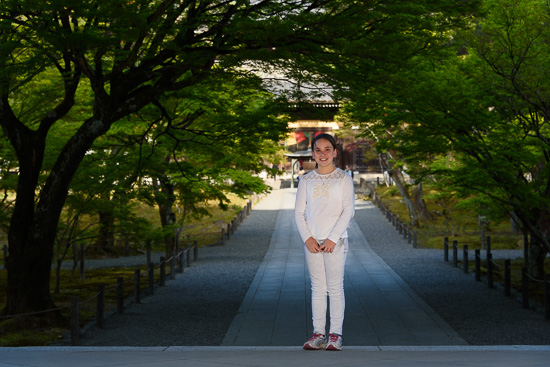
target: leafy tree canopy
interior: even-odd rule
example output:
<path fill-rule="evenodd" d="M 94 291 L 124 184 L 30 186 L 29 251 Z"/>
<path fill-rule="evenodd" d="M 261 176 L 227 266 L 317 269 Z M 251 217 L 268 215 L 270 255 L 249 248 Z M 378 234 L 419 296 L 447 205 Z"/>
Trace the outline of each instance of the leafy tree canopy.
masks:
<path fill-rule="evenodd" d="M 17 162 L 11 165 L 17 173 L 16 198 L 8 233 L 9 244 L 7 302 L 4 313 L 11 314 L 54 308 L 48 293 L 53 244 L 57 233 L 58 221 L 71 185 L 76 189 L 80 166 L 89 162 L 107 162 L 118 154 L 116 147 L 107 151 L 102 148 L 125 135 L 128 142 L 141 134 L 143 151 L 150 156 L 164 145 L 170 158 L 157 167 L 183 187 L 187 180 L 205 180 L 196 184 L 208 189 L 208 178 L 221 176 L 222 170 L 235 184 L 231 186 L 240 192 L 259 186 L 257 181 L 247 179 L 244 185 L 242 170 L 256 171 L 261 165 L 255 157 L 259 150 L 258 139 L 274 139 L 280 121 L 276 116 L 260 111 L 268 106 L 268 101 L 236 93 L 229 88 L 221 88 L 219 96 L 213 93 L 215 80 L 227 85 L 218 75 L 242 70 L 241 65 L 250 60 L 284 65 L 288 60 L 325 52 L 349 30 L 335 27 L 347 13 L 352 14 L 363 6 L 358 2 L 324 1 L 252 1 L 122 0 L 67 1 L 5 0 L 0 3 L 0 124 Z M 97 165 L 91 173 L 101 183 L 106 185 L 131 179 L 131 174 L 115 177 Z M 50 313 L 43 319 L 47 322 L 58 323 L 59 313 Z M 138 123 L 143 116 L 152 117 L 158 122 L 152 125 Z M 153 171 L 143 159 L 140 166 L 152 176 Z M 207 138 L 219 140 L 220 146 L 208 143 Z M 209 128 L 219 128 L 215 134 L 206 134 Z M 200 97 L 200 107 L 192 106 Z M 190 105 L 178 105 L 177 100 Z"/>
<path fill-rule="evenodd" d="M 349 107 L 349 114 L 368 122 L 365 129 L 379 139 L 379 148 L 394 151 L 395 156 L 403 160 L 415 179 L 428 179 L 443 181 L 449 190 L 462 197 L 477 198 L 480 210 L 488 206 L 502 214 L 512 213 L 513 218 L 548 250 L 549 223 L 548 218 L 549 190 L 548 145 L 548 89 L 547 65 L 549 60 L 548 35 L 549 9 L 546 1 L 486 0 L 470 28 L 448 34 L 447 47 L 439 49 L 437 53 L 426 53 L 410 59 L 406 67 L 387 77 L 386 85 L 377 85 L 362 95 L 358 94 Z"/>

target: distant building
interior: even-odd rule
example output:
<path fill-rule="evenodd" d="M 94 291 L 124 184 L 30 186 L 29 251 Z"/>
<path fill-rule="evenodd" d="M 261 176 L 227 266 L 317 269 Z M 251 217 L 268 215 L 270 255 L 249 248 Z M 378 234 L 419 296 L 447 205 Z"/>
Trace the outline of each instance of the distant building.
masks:
<path fill-rule="evenodd" d="M 345 128 L 341 122 L 337 122 L 334 118 L 340 107 L 338 103 L 324 101 L 295 104 L 289 106 L 288 111 L 295 120 L 288 126 L 293 130 L 284 142 L 289 152 L 299 152 L 306 151 L 310 148 L 312 139 L 318 134 L 327 133 L 335 136 L 340 153 L 335 160 L 335 164 L 343 170 L 347 164 L 355 171 L 362 172 L 380 172 L 379 163 L 371 141 L 367 139 L 357 137 L 358 129 Z M 307 172 L 315 169 L 315 163 L 311 157 L 299 161 L 299 168 Z M 292 170 L 290 157 L 285 167 L 287 173 Z"/>

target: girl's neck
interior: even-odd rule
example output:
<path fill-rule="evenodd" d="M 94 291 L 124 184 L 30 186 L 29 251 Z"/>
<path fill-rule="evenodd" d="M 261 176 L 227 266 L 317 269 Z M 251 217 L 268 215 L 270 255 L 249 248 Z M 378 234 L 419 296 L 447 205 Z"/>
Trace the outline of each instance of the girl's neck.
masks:
<path fill-rule="evenodd" d="M 328 166 L 326 167 L 318 167 L 316 170 L 317 173 L 323 175 L 329 174 L 333 172 L 337 168 L 334 166 Z"/>

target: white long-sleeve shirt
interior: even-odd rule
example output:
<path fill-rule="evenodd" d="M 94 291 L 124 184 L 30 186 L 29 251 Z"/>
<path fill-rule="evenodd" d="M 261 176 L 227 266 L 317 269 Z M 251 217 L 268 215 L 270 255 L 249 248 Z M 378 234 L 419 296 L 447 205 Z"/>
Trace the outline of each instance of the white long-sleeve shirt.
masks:
<path fill-rule="evenodd" d="M 315 171 L 311 171 L 300 179 L 297 191 L 295 207 L 295 220 L 303 243 L 310 237 L 319 240 L 329 239 L 337 244 L 339 239 L 348 237 L 347 229 L 354 214 L 354 202 L 355 198 L 353 181 L 352 177 L 337 167 L 333 172 L 323 175 L 319 174 Z"/>

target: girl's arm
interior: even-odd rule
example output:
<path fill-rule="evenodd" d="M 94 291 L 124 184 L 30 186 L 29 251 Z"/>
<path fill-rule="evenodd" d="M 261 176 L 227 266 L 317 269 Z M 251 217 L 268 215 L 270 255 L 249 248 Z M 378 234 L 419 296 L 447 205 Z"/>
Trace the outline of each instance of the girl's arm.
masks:
<path fill-rule="evenodd" d="M 339 217 L 331 231 L 328 238 L 335 243 L 343 236 L 347 229 L 351 220 L 354 215 L 354 207 L 355 199 L 353 179 L 348 175 L 346 175 L 343 186 L 342 205 L 342 211 Z"/>
<path fill-rule="evenodd" d="M 300 180 L 298 186 L 296 197 L 295 206 L 295 220 L 298 230 L 304 244 L 312 235 L 307 225 L 306 217 L 307 195 L 307 184 L 304 180 Z"/>

